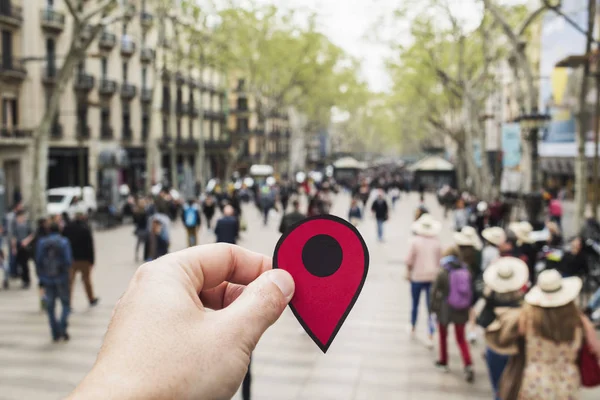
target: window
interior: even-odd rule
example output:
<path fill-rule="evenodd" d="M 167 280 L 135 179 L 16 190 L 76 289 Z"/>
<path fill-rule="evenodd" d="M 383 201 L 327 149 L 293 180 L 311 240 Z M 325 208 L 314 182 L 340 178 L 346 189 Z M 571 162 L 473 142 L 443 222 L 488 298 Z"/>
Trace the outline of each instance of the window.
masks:
<path fill-rule="evenodd" d="M 55 41 L 51 38 L 46 39 L 46 51 L 47 69 L 47 73 L 48 77 L 56 77 L 56 64 Z"/>
<path fill-rule="evenodd" d="M 141 126 L 142 133 L 142 137 L 143 139 L 147 139 L 148 138 L 149 124 L 149 116 L 146 114 L 145 113 L 142 117 Z"/>
<path fill-rule="evenodd" d="M 142 88 L 147 88 L 147 67 L 143 67 L 142 70 Z"/>
<path fill-rule="evenodd" d="M 162 120 L 162 124 L 163 136 L 165 137 L 169 137 L 168 128 L 168 123 L 169 121 L 167 117 L 163 117 Z"/>
<path fill-rule="evenodd" d="M 78 75 L 80 76 L 84 74 L 85 72 L 85 63 L 86 62 L 82 61 L 78 64 L 77 71 L 78 69 Z"/>
<path fill-rule="evenodd" d="M 177 90 L 176 97 L 176 103 L 179 107 L 182 103 L 182 91 L 179 87 Z"/>
<path fill-rule="evenodd" d="M 128 82 L 128 64 L 127 62 L 123 62 L 122 69 L 123 67 L 123 82 Z"/>
<path fill-rule="evenodd" d="M 249 131 L 249 126 L 248 119 L 246 118 L 238 118 L 237 123 L 238 131 L 242 132 L 246 132 Z"/>
<path fill-rule="evenodd" d="M 2 65 L 6 68 L 12 68 L 12 33 L 3 29 L 2 34 Z"/>
<path fill-rule="evenodd" d="M 239 98 L 237 101 L 237 109 L 243 111 L 244 111 L 248 110 L 248 103 L 247 99 L 243 98 Z"/>
<path fill-rule="evenodd" d="M 122 106 L 122 121 L 123 129 L 125 130 L 129 130 L 130 128 L 130 107 L 129 103 L 123 101 Z"/>
<path fill-rule="evenodd" d="M 108 61 L 106 57 L 102 57 L 101 60 L 101 75 L 103 79 L 105 79 L 107 78 L 108 66 Z"/>
<path fill-rule="evenodd" d="M 178 118 L 176 122 L 176 132 L 177 138 L 181 138 L 181 119 Z"/>

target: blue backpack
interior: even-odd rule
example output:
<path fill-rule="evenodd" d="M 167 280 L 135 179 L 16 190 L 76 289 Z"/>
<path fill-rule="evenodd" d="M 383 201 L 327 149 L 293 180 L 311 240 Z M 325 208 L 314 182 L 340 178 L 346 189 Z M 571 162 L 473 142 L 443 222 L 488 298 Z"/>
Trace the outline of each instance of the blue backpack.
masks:
<path fill-rule="evenodd" d="M 197 224 L 197 213 L 196 209 L 190 206 L 186 206 L 184 210 L 184 220 L 186 227 L 195 227 Z"/>

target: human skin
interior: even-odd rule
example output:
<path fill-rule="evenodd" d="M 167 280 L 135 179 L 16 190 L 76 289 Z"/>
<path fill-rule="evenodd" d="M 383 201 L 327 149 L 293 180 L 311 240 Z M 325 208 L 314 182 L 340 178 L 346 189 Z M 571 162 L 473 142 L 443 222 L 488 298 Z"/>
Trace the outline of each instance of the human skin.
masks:
<path fill-rule="evenodd" d="M 271 258 L 232 245 L 215 244 L 195 247 L 172 253 L 140 267 L 116 306 L 95 365 L 68 399 L 230 399 L 238 389 L 247 370 L 251 354 L 263 333 L 277 320 L 293 296 L 294 282 L 288 272 L 278 269 L 272 270 Z"/>

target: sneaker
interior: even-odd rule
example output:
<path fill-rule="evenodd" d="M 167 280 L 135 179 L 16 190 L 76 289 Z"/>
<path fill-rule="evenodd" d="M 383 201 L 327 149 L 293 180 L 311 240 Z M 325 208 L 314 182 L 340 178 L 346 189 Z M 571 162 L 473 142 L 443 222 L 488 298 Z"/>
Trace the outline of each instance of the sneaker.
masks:
<path fill-rule="evenodd" d="M 449 368 L 447 364 L 440 361 L 436 361 L 434 365 L 435 365 L 436 368 L 446 373 L 449 372 Z"/>
<path fill-rule="evenodd" d="M 468 366 L 464 368 L 465 379 L 468 383 L 472 383 L 474 380 L 474 372 L 472 366 Z"/>
<path fill-rule="evenodd" d="M 62 337 L 64 340 L 65 341 L 69 341 L 70 339 L 70 338 L 69 334 L 65 331 Z"/>
<path fill-rule="evenodd" d="M 95 298 L 91 301 L 90 302 L 90 307 L 95 307 L 98 303 L 100 299 L 99 298 Z"/>

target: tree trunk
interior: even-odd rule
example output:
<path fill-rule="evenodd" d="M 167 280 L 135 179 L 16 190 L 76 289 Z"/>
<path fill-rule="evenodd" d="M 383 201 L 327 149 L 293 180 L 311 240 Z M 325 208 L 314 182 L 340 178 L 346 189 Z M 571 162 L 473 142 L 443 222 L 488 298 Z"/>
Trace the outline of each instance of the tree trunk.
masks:
<path fill-rule="evenodd" d="M 600 145 L 600 75 L 597 74 L 600 72 L 599 63 L 597 61 L 596 70 L 596 93 L 595 116 L 594 147 L 593 174 L 593 197 L 592 210 L 594 219 L 598 220 L 598 208 L 600 201 L 599 173 L 600 163 L 599 155 Z"/>
<path fill-rule="evenodd" d="M 590 67 L 589 62 L 586 62 L 583 67 L 583 74 L 578 102 L 578 123 L 577 146 L 578 152 L 575 163 L 575 183 L 576 187 L 575 198 L 575 231 L 578 232 L 583 223 L 587 199 L 587 185 L 588 181 L 587 166 L 587 160 L 585 152 L 586 136 L 588 115 L 586 102 L 589 86 L 589 79 L 588 79 Z M 592 42 L 595 22 L 596 0 L 588 0 L 588 21 L 587 32 L 590 32 L 586 41 L 586 56 L 591 53 Z"/>
<path fill-rule="evenodd" d="M 461 192 L 465 190 L 466 175 L 464 162 L 465 158 L 465 151 L 464 144 L 457 142 L 456 159 L 455 167 L 456 169 L 457 189 Z"/>

